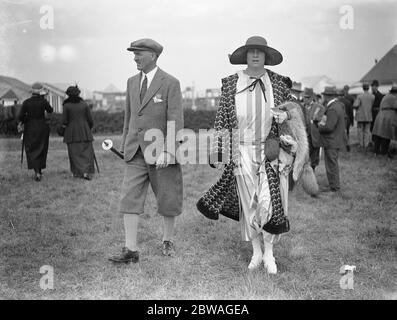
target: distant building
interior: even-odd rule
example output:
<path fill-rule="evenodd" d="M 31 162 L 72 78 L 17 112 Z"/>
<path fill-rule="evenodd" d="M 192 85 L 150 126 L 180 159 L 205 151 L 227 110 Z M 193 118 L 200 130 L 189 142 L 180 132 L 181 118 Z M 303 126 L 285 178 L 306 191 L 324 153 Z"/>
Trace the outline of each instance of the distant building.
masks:
<path fill-rule="evenodd" d="M 93 110 L 101 110 L 109 112 L 120 112 L 124 111 L 125 107 L 126 99 L 126 91 L 121 91 L 112 84 L 106 88 L 102 91 L 93 91 Z"/>
<path fill-rule="evenodd" d="M 12 89 L 9 89 L 6 93 L 1 96 L 0 97 L 0 105 L 4 106 L 2 107 L 7 107 L 17 105 L 19 100 L 18 96 L 15 93 Z"/>
<path fill-rule="evenodd" d="M 196 92 L 194 88 L 190 87 L 186 87 L 186 88 L 182 93 L 182 99 L 183 107 L 196 110 L 205 110 L 218 109 L 221 92 L 220 88 L 211 89 L 207 89 L 202 92 Z"/>
<path fill-rule="evenodd" d="M 27 84 L 17 79 L 11 77 L 5 76 L 0 76 L 0 104 L 4 106 L 6 105 L 23 104 L 21 103 L 32 95 L 30 91 L 31 87 Z M 16 104 L 15 102 L 16 99 Z"/>
<path fill-rule="evenodd" d="M 378 90 L 384 94 L 388 93 L 391 88 L 392 83 L 397 81 L 397 45 L 395 45 L 378 61 L 376 61 L 375 65 L 363 76 L 361 80 L 353 85 L 349 91 L 349 93 L 354 95 L 359 94 L 363 92 L 362 85 L 365 82 L 371 84 L 373 80 L 378 80 L 379 84 L 380 84 Z"/>
<path fill-rule="evenodd" d="M 41 84 L 42 84 L 44 88 L 47 93 L 45 97 L 50 104 L 53 108 L 55 113 L 62 113 L 63 111 L 63 102 L 67 97 L 67 96 L 64 90 L 52 84 L 42 82 Z"/>

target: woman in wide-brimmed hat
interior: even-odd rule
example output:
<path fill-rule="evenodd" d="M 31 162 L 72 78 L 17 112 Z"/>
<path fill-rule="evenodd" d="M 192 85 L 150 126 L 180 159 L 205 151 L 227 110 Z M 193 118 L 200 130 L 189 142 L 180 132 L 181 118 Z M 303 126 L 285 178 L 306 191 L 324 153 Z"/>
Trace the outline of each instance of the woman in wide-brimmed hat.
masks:
<path fill-rule="evenodd" d="M 31 89 L 32 97 L 31 97 L 24 101 L 19 116 L 19 120 L 24 129 L 23 138 L 24 148 L 25 146 L 28 169 L 33 169 L 35 172 L 34 179 L 39 182 L 42 178 L 42 170 L 46 168 L 46 162 L 48 151 L 50 130 L 45 118 L 45 112 L 52 113 L 53 109 L 45 98 L 44 95 L 45 91 L 43 85 L 39 83 L 34 83 Z"/>
<path fill-rule="evenodd" d="M 273 243 L 279 239 L 281 234 L 289 230 L 288 213 L 288 174 L 292 168 L 295 182 L 300 176 L 308 149 L 305 127 L 299 106 L 293 102 L 288 86 L 289 78 L 285 77 L 266 69 L 264 65 L 278 65 L 283 59 L 280 52 L 268 46 L 265 39 L 256 35 L 248 39 L 245 45 L 238 48 L 229 57 L 231 64 L 248 65 L 246 68 L 222 80 L 222 91 L 219 108 L 215 120 L 215 145 L 211 157 L 213 165 L 223 170 L 221 177 L 198 201 L 197 207 L 201 213 L 210 219 L 218 219 L 219 214 L 240 221 L 243 241 L 252 241 L 253 254 L 248 267 L 250 270 L 259 267 L 262 261 L 269 273 L 277 273 L 277 268 L 273 254 Z M 262 242 L 264 246 L 264 254 L 261 247 Z"/>
<path fill-rule="evenodd" d="M 372 133 L 374 142 L 375 143 L 374 150 L 375 153 L 384 155 L 388 154 L 389 157 L 391 157 L 391 153 L 389 151 L 390 140 L 397 140 L 397 83 L 393 83 L 390 93 L 384 96 L 381 102 L 379 112 L 376 117 Z"/>
<path fill-rule="evenodd" d="M 77 85 L 68 87 L 66 93 L 68 97 L 63 104 L 63 113 L 64 141 L 67 145 L 71 171 L 74 177 L 80 177 L 90 181 L 94 172 L 94 152 L 92 143 L 93 137 L 91 130 L 94 124 L 89 106 L 86 103 L 80 96 L 80 91 Z"/>

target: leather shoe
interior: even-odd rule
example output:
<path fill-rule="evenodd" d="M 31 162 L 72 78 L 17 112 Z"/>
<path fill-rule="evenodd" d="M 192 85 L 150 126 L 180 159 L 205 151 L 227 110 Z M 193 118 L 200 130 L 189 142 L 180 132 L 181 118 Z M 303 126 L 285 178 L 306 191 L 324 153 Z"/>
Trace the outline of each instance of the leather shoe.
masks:
<path fill-rule="evenodd" d="M 336 192 L 339 190 L 336 188 L 332 188 L 328 187 L 326 188 L 322 188 L 321 187 L 320 192 L 326 193 L 327 192 Z"/>
<path fill-rule="evenodd" d="M 135 263 L 139 262 L 139 251 L 132 251 L 127 248 L 128 247 L 124 247 L 122 248 L 122 252 L 120 255 L 116 255 L 109 258 L 110 261 L 117 263 L 128 263 L 132 262 Z"/>
<path fill-rule="evenodd" d="M 167 240 L 163 242 L 162 249 L 162 254 L 166 256 L 173 256 L 175 252 L 174 249 L 174 245 L 172 241 L 167 241 Z"/>

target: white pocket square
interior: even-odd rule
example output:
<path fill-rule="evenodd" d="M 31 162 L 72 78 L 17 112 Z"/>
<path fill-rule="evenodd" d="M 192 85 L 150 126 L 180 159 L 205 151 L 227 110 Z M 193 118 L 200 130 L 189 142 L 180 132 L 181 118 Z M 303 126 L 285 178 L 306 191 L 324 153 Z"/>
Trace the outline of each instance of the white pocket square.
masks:
<path fill-rule="evenodd" d="M 154 103 L 164 102 L 163 101 L 163 99 L 162 101 L 161 96 L 155 96 L 153 99 Z"/>

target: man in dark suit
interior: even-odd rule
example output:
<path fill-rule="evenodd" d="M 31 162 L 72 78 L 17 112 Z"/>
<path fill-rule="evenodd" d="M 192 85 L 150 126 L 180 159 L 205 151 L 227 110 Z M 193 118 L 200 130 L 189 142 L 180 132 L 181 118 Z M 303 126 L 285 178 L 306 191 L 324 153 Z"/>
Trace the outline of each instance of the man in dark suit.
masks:
<path fill-rule="evenodd" d="M 339 99 L 339 101 L 343 103 L 346 117 L 345 116 L 346 129 L 347 141 L 346 148 L 349 153 L 350 151 L 349 138 L 350 128 L 354 123 L 354 117 L 353 108 L 354 98 L 350 96 L 350 98 L 348 93 L 349 87 L 345 85 L 344 89 L 338 91 Z"/>
<path fill-rule="evenodd" d="M 381 102 L 384 96 L 378 89 L 379 85 L 379 84 L 378 80 L 373 80 L 371 84 L 371 89 L 372 93 L 375 97 L 375 99 L 372 106 L 372 120 L 370 128 L 372 134 L 373 127 L 376 119 L 377 114 L 379 113 L 380 107 Z"/>
<path fill-rule="evenodd" d="M 163 237 L 162 252 L 166 257 L 175 254 L 172 241 L 175 221 L 175 217 L 182 213 L 183 188 L 181 167 L 177 162 L 175 153 L 176 133 L 183 128 L 183 114 L 180 84 L 177 79 L 157 67 L 157 60 L 163 49 L 162 45 L 151 39 L 142 39 L 131 43 L 131 47 L 126 50 L 134 52 L 134 59 L 140 73 L 128 79 L 124 124 L 121 148 L 126 164 L 120 204 L 120 213 L 124 215 L 125 239 L 125 244 L 120 255 L 114 256 L 108 259 L 117 263 L 139 262 L 139 255 L 137 237 L 139 217 L 143 212 L 149 183 L 156 197 L 158 213 L 163 216 Z"/>
<path fill-rule="evenodd" d="M 304 104 L 306 111 L 306 128 L 308 133 L 309 153 L 311 166 L 314 170 L 319 165 L 320 159 L 320 148 L 322 147 L 322 143 L 320 133 L 318 127 L 314 122 L 319 122 L 324 114 L 325 110 L 324 106 L 323 106 L 315 101 L 316 99 L 315 94 L 312 88 L 305 88 L 303 94 Z"/>
<path fill-rule="evenodd" d="M 339 168 L 338 161 L 338 155 L 340 150 L 346 147 L 345 114 L 344 105 L 337 98 L 336 87 L 326 87 L 322 94 L 324 98 L 325 113 L 321 121 L 317 124 L 321 135 L 322 143 L 324 147 L 324 156 L 326 172 L 329 184 L 329 188 L 323 189 L 322 192 L 330 191 L 335 192 L 340 190 Z"/>

